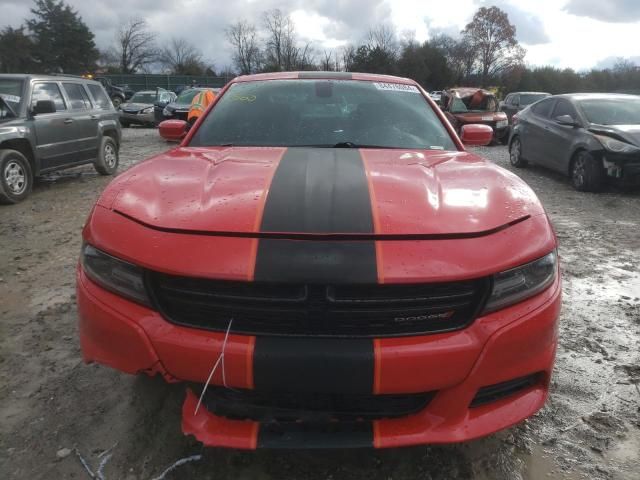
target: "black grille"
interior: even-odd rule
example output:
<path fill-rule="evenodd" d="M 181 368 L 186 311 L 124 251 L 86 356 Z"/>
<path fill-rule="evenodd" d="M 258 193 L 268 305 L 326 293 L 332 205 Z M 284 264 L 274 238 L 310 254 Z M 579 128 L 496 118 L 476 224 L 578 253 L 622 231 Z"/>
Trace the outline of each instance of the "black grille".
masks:
<path fill-rule="evenodd" d="M 401 395 L 347 395 L 311 393 L 307 394 L 295 393 L 262 393 L 252 390 L 235 390 L 209 386 L 202 402 L 209 411 L 217 415 L 235 419 L 249 419 L 262 422 L 315 422 L 322 423 L 334 420 L 345 421 L 371 420 L 385 418 L 395 418 L 410 415 L 418 412 L 426 407 L 437 392 Z"/>
<path fill-rule="evenodd" d="M 171 322 L 192 327 L 221 331 L 225 331 L 233 318 L 232 332 L 260 335 L 281 335 L 347 337 L 377 337 L 411 335 L 448 331 L 462 328 L 472 322 L 485 300 L 489 287 L 489 279 L 440 284 L 348 285 L 280 284 L 254 282 L 222 281 L 149 273 L 147 284 L 158 310 Z"/>

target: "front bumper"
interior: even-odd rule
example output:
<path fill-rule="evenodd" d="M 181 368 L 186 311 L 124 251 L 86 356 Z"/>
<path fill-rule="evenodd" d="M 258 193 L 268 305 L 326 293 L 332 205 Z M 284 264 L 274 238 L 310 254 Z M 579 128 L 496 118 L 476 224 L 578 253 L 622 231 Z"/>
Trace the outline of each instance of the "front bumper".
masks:
<path fill-rule="evenodd" d="M 153 125 L 155 122 L 155 112 L 145 113 L 129 113 L 124 111 L 120 111 L 120 117 L 121 121 L 123 121 L 134 124 L 145 125 Z"/>
<path fill-rule="evenodd" d="M 201 407 L 196 414 L 197 397 L 189 391 L 183 407 L 183 432 L 194 436 L 206 445 L 246 449 L 258 448 L 369 447 L 383 448 L 422 444 L 460 442 L 488 435 L 524 420 L 542 407 L 546 399 L 555 355 L 561 292 L 558 279 L 554 285 L 537 296 L 508 308 L 476 319 L 472 325 L 460 331 L 414 337 L 373 339 L 374 363 L 373 395 L 437 392 L 422 411 L 400 418 L 388 418 L 343 425 L 339 422 L 322 426 L 278 425 L 215 415 Z M 90 281 L 79 267 L 77 287 L 80 337 L 84 361 L 101 363 L 131 374 L 144 372 L 150 375 L 161 374 L 168 381 L 186 381 L 203 384 L 222 349 L 224 334 L 178 326 L 165 321 L 159 313 L 110 293 Z M 254 389 L 254 336 L 231 334 L 225 347 L 225 381 L 227 386 L 239 389 Z M 540 380 L 534 385 L 503 398 L 472 408 L 470 404 L 480 388 L 526 376 L 538 373 Z M 223 385 L 222 371 L 218 369 L 212 379 L 211 385 Z"/>

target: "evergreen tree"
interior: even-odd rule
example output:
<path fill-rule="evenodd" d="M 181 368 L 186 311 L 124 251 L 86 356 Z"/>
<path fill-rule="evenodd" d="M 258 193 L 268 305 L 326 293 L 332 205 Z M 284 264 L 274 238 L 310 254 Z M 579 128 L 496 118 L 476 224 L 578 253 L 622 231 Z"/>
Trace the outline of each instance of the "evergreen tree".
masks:
<path fill-rule="evenodd" d="M 27 25 L 33 36 L 34 44 L 33 56 L 38 65 L 40 71 L 48 73 L 65 73 L 80 74 L 93 69 L 99 53 L 94 42 L 94 36 L 77 12 L 60 0 L 35 0 L 35 6 L 30 11 L 35 17 L 27 21 Z"/>

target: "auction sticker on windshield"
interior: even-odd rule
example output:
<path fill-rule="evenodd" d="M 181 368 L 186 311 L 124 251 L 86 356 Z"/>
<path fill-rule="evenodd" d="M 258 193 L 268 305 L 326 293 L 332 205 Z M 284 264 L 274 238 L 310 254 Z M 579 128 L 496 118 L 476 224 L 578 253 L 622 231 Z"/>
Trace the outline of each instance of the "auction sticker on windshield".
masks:
<path fill-rule="evenodd" d="M 20 101 L 20 97 L 18 96 L 13 95 L 9 94 L 0 93 L 0 98 L 1 96 L 4 100 L 15 103 L 19 103 Z"/>
<path fill-rule="evenodd" d="M 412 85 L 393 83 L 387 83 L 373 82 L 376 89 L 382 90 L 386 90 L 404 92 L 417 93 L 421 93 L 416 86 Z"/>

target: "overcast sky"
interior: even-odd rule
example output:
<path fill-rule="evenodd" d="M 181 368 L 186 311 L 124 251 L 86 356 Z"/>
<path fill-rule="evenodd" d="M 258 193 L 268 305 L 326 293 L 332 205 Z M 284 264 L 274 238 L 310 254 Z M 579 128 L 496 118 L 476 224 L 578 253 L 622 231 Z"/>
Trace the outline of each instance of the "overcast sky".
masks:
<path fill-rule="evenodd" d="M 77 10 L 96 36 L 98 48 L 106 48 L 113 44 L 118 25 L 132 15 L 146 18 L 162 44 L 173 36 L 185 36 L 201 48 L 207 60 L 219 68 L 231 63 L 231 52 L 225 40 L 224 30 L 227 25 L 243 18 L 259 24 L 261 15 L 266 9 L 279 8 L 293 17 L 300 40 L 311 40 L 317 51 L 362 41 L 371 26 L 390 21 L 399 32 L 413 31 L 417 40 L 424 40 L 437 33 L 458 34 L 480 6 L 497 5 L 508 13 L 512 23 L 516 26 L 518 39 L 527 51 L 526 62 L 532 65 L 550 65 L 580 69 L 611 66 L 617 57 L 626 57 L 640 65 L 640 0 L 355 0 L 66 0 Z M 18 26 L 30 15 L 31 0 L 0 0 L 0 26 Z"/>

